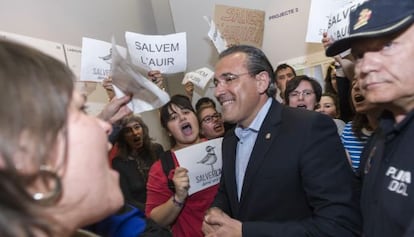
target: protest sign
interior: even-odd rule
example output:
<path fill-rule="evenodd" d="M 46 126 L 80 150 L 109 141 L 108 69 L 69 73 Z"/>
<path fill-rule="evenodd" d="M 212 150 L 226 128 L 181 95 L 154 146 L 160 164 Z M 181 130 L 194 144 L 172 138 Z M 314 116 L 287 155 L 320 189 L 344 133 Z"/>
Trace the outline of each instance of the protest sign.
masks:
<path fill-rule="evenodd" d="M 151 70 L 158 70 L 162 73 L 167 74 L 183 72 L 186 70 L 187 58 L 186 33 L 179 33 L 167 35 L 146 35 L 130 32 L 126 32 L 125 36 L 129 52 L 133 63 L 142 68 L 148 68 Z"/>
<path fill-rule="evenodd" d="M 330 1 L 322 0 L 311 0 L 308 22 L 307 32 L 305 41 L 309 43 L 321 43 L 323 36 L 323 32 L 327 32 L 328 24 L 329 19 L 332 12 L 345 6 L 346 4 L 351 2 L 351 0 L 328 0 Z"/>
<path fill-rule="evenodd" d="M 209 69 L 205 67 L 203 67 L 193 72 L 189 72 L 185 74 L 183 81 L 182 79 L 182 84 L 184 85 L 189 81 L 193 83 L 194 85 L 203 90 L 206 86 L 209 81 L 213 78 L 214 74 L 214 72 Z"/>
<path fill-rule="evenodd" d="M 132 95 L 132 100 L 127 106 L 136 114 L 155 109 L 160 107 L 167 103 L 170 99 L 169 95 L 165 91 L 160 89 L 157 85 L 145 77 L 141 74 L 142 70 L 135 65 L 129 60 L 122 57 L 115 46 L 112 47 L 112 78 L 114 87 L 114 91 L 117 97 L 123 97 L 125 94 Z"/>
<path fill-rule="evenodd" d="M 190 181 L 190 188 L 188 191 L 189 195 L 205 189 L 219 183 L 221 175 L 222 167 L 222 155 L 221 150 L 222 138 L 217 138 L 200 143 L 175 151 L 175 155 L 180 166 L 185 168 L 188 170 L 188 174 Z"/>
<path fill-rule="evenodd" d="M 329 17 L 327 31 L 328 36 L 331 37 L 333 41 L 335 41 L 343 38 L 348 36 L 349 34 L 349 20 L 350 12 L 356 9 L 356 7 L 363 3 L 365 1 L 363 0 L 354 0 L 356 1 L 352 1 L 341 8 L 337 11 L 333 12 Z"/>
<path fill-rule="evenodd" d="M 209 19 L 208 17 L 204 16 L 204 18 L 207 22 L 208 23 L 210 28 L 207 35 L 213 43 L 218 52 L 219 53 L 220 53 L 226 49 L 228 45 L 226 41 L 220 32 L 213 20 Z"/>
<path fill-rule="evenodd" d="M 111 73 L 112 57 L 112 44 L 104 41 L 84 37 L 82 40 L 82 47 L 81 66 L 80 81 L 87 81 L 102 82 L 104 79 L 109 77 Z M 126 53 L 126 49 L 117 45 L 119 53 L 125 57 Z"/>
<path fill-rule="evenodd" d="M 265 12 L 260 10 L 248 9 L 236 7 L 221 5 L 215 5 L 214 21 L 223 36 L 228 44 L 229 45 L 237 44 L 235 45 L 243 44 L 252 45 L 256 47 L 261 48 L 262 47 L 264 27 L 264 22 Z"/>

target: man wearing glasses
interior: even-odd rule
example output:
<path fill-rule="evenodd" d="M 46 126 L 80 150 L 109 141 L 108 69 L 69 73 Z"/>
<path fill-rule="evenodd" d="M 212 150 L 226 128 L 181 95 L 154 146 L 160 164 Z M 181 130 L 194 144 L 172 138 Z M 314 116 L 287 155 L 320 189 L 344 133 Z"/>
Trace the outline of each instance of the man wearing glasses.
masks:
<path fill-rule="evenodd" d="M 347 162 L 345 152 L 337 133 L 336 126 L 330 118 L 319 113 L 286 107 L 280 104 L 274 99 L 275 87 L 273 68 L 262 51 L 251 46 L 240 45 L 231 47 L 221 53 L 215 69 L 215 95 L 222 106 L 222 116 L 225 121 L 237 123 L 235 130 L 227 133 L 224 137 L 222 147 L 223 164 L 221 181 L 218 193 L 204 219 L 203 230 L 206 236 L 329 236 L 359 236 L 360 220 L 357 202 L 354 195 L 352 185 L 352 171 Z"/>

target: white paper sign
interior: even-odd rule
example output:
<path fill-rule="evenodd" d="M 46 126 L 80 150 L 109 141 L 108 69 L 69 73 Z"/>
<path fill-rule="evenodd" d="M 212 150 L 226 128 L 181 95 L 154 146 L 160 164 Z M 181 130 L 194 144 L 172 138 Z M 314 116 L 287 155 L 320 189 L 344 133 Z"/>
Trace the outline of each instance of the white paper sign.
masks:
<path fill-rule="evenodd" d="M 210 19 L 206 16 L 204 16 L 205 21 L 206 20 L 210 27 L 208 34 L 208 36 L 213 43 L 219 53 L 220 53 L 226 49 L 227 49 L 228 45 L 226 41 L 220 32 L 213 20 Z"/>
<path fill-rule="evenodd" d="M 306 42 L 311 43 L 321 43 L 323 36 L 322 34 L 327 31 L 327 29 L 329 18 L 332 12 L 337 10 L 352 2 L 352 0 L 311 0 L 310 10 L 309 14 L 307 31 L 306 38 Z"/>
<path fill-rule="evenodd" d="M 187 60 L 187 56 L 186 33 L 179 33 L 167 35 L 146 35 L 130 32 L 126 32 L 125 35 L 128 49 L 133 63 L 142 68 L 149 68 L 152 70 L 158 70 L 162 73 L 166 74 L 183 72 L 186 70 Z"/>
<path fill-rule="evenodd" d="M 223 138 L 217 138 L 181 149 L 175 152 L 176 157 L 178 162 L 180 166 L 185 168 L 190 172 L 188 172 L 190 183 L 189 195 L 205 189 L 219 183 L 221 175 L 222 167 L 222 159 L 221 146 Z"/>
<path fill-rule="evenodd" d="M 351 2 L 347 4 L 339 10 L 334 12 L 329 16 L 327 32 L 328 36 L 332 38 L 333 41 L 335 41 L 343 38 L 348 36 L 349 34 L 349 22 L 350 12 L 356 9 L 357 6 L 361 5 L 364 1 L 365 0 L 361 0 L 357 1 L 357 0 Z"/>
<path fill-rule="evenodd" d="M 182 82 L 183 86 L 184 85 L 189 81 L 193 83 L 194 85 L 203 90 L 205 90 L 204 89 L 209 81 L 213 78 L 214 74 L 214 72 L 209 69 L 205 67 L 204 67 L 192 72 L 190 72 L 186 73 Z"/>
<path fill-rule="evenodd" d="M 80 81 L 89 81 L 102 82 L 103 80 L 111 75 L 112 55 L 112 44 L 104 41 L 84 37 L 82 40 L 82 49 L 81 66 L 81 70 Z M 119 53 L 125 57 L 126 53 L 126 49 L 117 45 Z"/>
<path fill-rule="evenodd" d="M 138 68 L 129 61 L 121 56 L 118 51 L 114 46 L 112 49 L 112 78 L 114 87 L 114 91 L 117 97 L 120 97 L 126 94 L 132 94 L 132 99 L 128 106 L 135 114 L 137 114 L 159 108 L 168 102 L 170 98 L 168 94 L 141 74 L 142 69 Z"/>

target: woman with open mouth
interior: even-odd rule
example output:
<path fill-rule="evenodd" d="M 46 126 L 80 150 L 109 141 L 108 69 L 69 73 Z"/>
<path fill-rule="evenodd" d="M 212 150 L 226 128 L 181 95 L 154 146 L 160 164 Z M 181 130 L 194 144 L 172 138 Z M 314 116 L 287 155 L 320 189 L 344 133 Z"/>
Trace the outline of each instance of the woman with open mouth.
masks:
<path fill-rule="evenodd" d="M 377 120 L 382 110 L 378 108 L 374 105 L 365 100 L 365 98 L 362 94 L 356 79 L 352 82 L 351 97 L 352 104 L 355 114 L 353 120 L 347 123 L 345 126 L 341 136 L 341 139 L 343 143 L 349 160 L 354 170 L 358 169 L 360 165 L 360 156 L 364 147 L 367 142 L 368 138 L 370 137 L 377 126 Z"/>
<path fill-rule="evenodd" d="M 199 123 L 196 114 L 188 97 L 183 95 L 174 95 L 168 103 L 161 108 L 160 115 L 161 124 L 166 130 L 170 138 L 171 148 L 163 158 L 172 159 L 175 166 L 169 173 L 167 178 L 160 160 L 154 163 L 150 171 L 147 186 L 147 192 L 146 215 L 162 226 L 171 228 L 173 236 L 190 237 L 202 237 L 203 235 L 201 228 L 204 215 L 206 211 L 210 206 L 217 192 L 218 184 L 188 196 L 189 184 L 188 170 L 182 167 L 179 167 L 174 152 L 178 150 L 201 142 Z M 169 187 L 169 180 L 173 182 L 173 187 Z"/>
<path fill-rule="evenodd" d="M 131 115 L 122 119 L 120 123 L 121 128 L 117 141 L 118 150 L 116 158 L 112 160 L 112 167 L 119 172 L 121 189 L 125 199 L 126 203 L 130 204 L 141 210 L 145 210 L 146 194 L 146 184 L 148 177 L 148 173 L 151 166 L 158 158 L 163 151 L 163 147 L 159 144 L 153 142 L 149 135 L 149 131 L 148 127 L 141 118 L 135 115 Z"/>
<path fill-rule="evenodd" d="M 297 76 L 287 82 L 286 86 L 285 95 L 286 106 L 293 107 L 301 108 L 309 110 L 315 110 L 316 107 L 321 99 L 322 89 L 321 85 L 316 80 L 305 75 L 300 75 L 302 76 Z"/>

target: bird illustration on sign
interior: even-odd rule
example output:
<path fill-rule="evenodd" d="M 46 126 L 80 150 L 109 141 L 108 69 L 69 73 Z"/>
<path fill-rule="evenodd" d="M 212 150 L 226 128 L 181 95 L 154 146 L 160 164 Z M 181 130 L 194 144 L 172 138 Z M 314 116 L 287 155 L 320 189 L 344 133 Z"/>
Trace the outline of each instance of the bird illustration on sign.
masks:
<path fill-rule="evenodd" d="M 213 166 L 217 161 L 217 155 L 215 153 L 214 148 L 216 147 L 210 146 L 206 146 L 206 150 L 207 154 L 199 161 L 197 163 L 205 164 L 206 165 L 210 165 L 212 170 L 213 171 L 214 171 L 214 167 Z"/>

